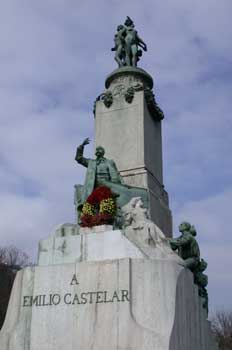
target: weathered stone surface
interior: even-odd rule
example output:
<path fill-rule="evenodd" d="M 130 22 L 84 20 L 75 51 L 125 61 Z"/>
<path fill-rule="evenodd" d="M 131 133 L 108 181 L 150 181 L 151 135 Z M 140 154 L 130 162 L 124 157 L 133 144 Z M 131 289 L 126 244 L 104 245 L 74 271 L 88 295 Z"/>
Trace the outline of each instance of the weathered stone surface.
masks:
<path fill-rule="evenodd" d="M 111 231 L 113 230 L 113 226 L 111 225 L 98 225 L 100 226 L 90 227 L 80 227 L 79 232 L 79 234 L 83 235 L 87 234 L 96 233 L 102 233 L 107 231 Z"/>
<path fill-rule="evenodd" d="M 130 86 L 134 83 L 138 83 L 142 82 L 143 84 L 151 89 L 153 88 L 153 80 L 151 76 L 144 70 L 140 68 L 136 67 L 130 67 L 126 66 L 128 67 L 121 67 L 117 69 L 115 69 L 112 73 L 108 75 L 105 82 L 105 86 L 107 89 L 112 86 L 117 86 L 121 84 L 126 84 L 128 88 Z M 115 95 L 114 92 L 113 95 Z"/>
<path fill-rule="evenodd" d="M 153 349 L 166 350 L 213 350 L 208 321 L 194 285 L 191 272 L 170 260 L 158 259 L 154 260 L 146 259 L 118 259 L 105 261 L 58 265 L 43 267 L 28 268 L 19 272 L 14 286 L 6 321 L 0 335 L 1 350 L 90 350 L 129 350 L 149 350 Z"/>
<path fill-rule="evenodd" d="M 139 91 L 135 95 L 133 102 L 129 105 L 123 98 L 115 99 L 113 105 L 107 110 L 102 101 L 97 101 L 95 122 L 96 140 L 96 146 L 101 145 L 106 149 L 106 156 L 114 160 L 121 172 L 127 170 L 138 169 L 136 168 L 142 169 L 147 165 L 149 171 L 156 175 L 157 179 L 162 183 L 162 168 L 161 164 L 162 160 L 161 155 L 155 147 L 156 146 L 160 147 L 159 143 L 161 135 L 160 130 L 160 125 L 153 125 L 152 130 L 150 130 L 149 135 L 154 131 L 153 140 L 151 140 L 150 148 L 151 148 L 149 152 L 153 158 L 154 164 L 147 164 L 145 157 L 145 142 L 144 138 L 145 134 L 145 127 L 143 118 L 145 111 L 143 92 Z M 147 129 L 150 127 L 147 124 Z"/>
<path fill-rule="evenodd" d="M 0 334 L 1 350 L 110 350 L 149 350 L 153 349 L 166 350 L 217 350 L 212 339 L 206 313 L 202 306 L 202 300 L 199 296 L 197 287 L 193 284 L 193 276 L 189 269 L 184 269 L 184 262 L 171 248 L 167 239 L 159 228 L 147 218 L 147 209 L 143 207 L 141 198 L 136 198 L 122 209 L 126 219 L 125 231 L 113 230 L 111 226 L 99 226 L 89 229 L 83 228 L 75 236 L 76 226 L 68 223 L 59 226 L 47 240 L 40 241 L 38 266 L 26 268 L 18 273 L 14 285 L 4 326 Z"/>
<path fill-rule="evenodd" d="M 126 205 L 122 208 L 122 212 L 124 224 L 124 232 L 126 237 L 142 250 L 144 254 L 148 257 L 152 258 L 153 257 L 157 258 L 172 259 L 175 257 L 175 259 L 178 263 L 183 264 L 183 259 L 176 260 L 177 256 L 171 254 L 170 245 L 169 241 L 160 229 L 149 218 L 148 209 L 144 207 L 141 197 L 135 197 Z"/>
<path fill-rule="evenodd" d="M 112 230 L 112 226 L 96 226 L 92 228 L 80 228 L 80 235 L 60 236 L 56 234 L 62 229 L 65 233 L 67 225 L 69 229 L 70 224 L 60 225 L 51 236 L 46 239 L 39 242 L 38 265 L 44 266 L 56 264 L 72 263 L 86 261 L 96 261 L 129 258 L 166 258 L 174 260 L 182 265 L 182 260 L 171 249 L 165 237 L 158 227 L 152 223 L 152 230 L 148 227 L 141 228 L 139 231 L 129 227 L 125 231 L 117 230 Z M 108 227 L 110 231 L 102 231 Z"/>
<path fill-rule="evenodd" d="M 172 236 L 172 217 L 169 208 L 168 195 L 163 186 L 162 144 L 161 129 L 161 121 L 155 121 L 150 114 L 146 104 L 143 90 L 136 91 L 131 104 L 126 101 L 124 95 L 129 86 L 141 84 L 143 87 L 146 83 L 145 80 L 138 75 L 129 74 L 125 75 L 117 75 L 113 78 L 108 78 L 107 85 L 113 94 L 113 103 L 110 108 L 106 108 L 102 100 L 96 102 L 95 124 L 96 146 L 101 145 L 106 149 L 106 157 L 114 159 L 121 174 L 126 184 L 145 188 L 149 190 L 150 214 L 151 219 L 159 226 L 166 236 Z"/>
<path fill-rule="evenodd" d="M 32 317 L 32 309 L 26 308 L 22 308 L 23 295 L 33 295 L 34 275 L 34 267 L 28 267 L 18 272 L 15 279 L 9 303 L 5 321 L 3 326 L 0 332 L 0 346 L 1 350 L 31 350 L 30 345 L 30 337 Z"/>

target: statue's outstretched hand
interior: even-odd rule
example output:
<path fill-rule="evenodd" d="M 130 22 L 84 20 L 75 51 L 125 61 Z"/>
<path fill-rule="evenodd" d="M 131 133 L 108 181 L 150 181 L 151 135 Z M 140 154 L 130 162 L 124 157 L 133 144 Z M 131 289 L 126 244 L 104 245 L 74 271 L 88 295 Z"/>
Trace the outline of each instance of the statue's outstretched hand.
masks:
<path fill-rule="evenodd" d="M 88 138 L 87 138 L 83 141 L 82 146 L 88 145 L 90 143 L 90 139 Z"/>

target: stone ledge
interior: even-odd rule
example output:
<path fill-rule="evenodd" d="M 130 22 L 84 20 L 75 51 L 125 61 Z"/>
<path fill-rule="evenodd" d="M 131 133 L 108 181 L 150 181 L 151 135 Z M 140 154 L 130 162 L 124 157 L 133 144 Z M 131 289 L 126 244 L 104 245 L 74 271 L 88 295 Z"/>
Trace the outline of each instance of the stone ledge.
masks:
<path fill-rule="evenodd" d="M 110 74 L 107 77 L 105 83 L 105 87 L 108 89 L 110 86 L 113 80 L 121 76 L 130 75 L 139 77 L 141 80 L 145 82 L 147 86 L 151 89 L 153 88 L 153 80 L 151 76 L 144 70 L 140 68 L 134 67 L 122 67 L 115 70 Z"/>
<path fill-rule="evenodd" d="M 97 225 L 99 226 L 89 227 L 80 227 L 79 232 L 80 235 L 87 234 L 97 233 L 101 233 L 107 231 L 111 231 L 113 230 L 113 226 L 111 225 Z"/>
<path fill-rule="evenodd" d="M 49 238 L 39 241 L 38 258 L 38 265 L 43 266 L 74 263 L 78 262 L 111 260 L 127 258 L 146 259 L 155 259 L 160 258 L 177 262 L 179 264 L 183 264 L 183 262 L 176 253 L 172 251 L 163 234 L 157 226 L 151 223 L 151 227 L 143 227 L 141 222 L 138 228 L 128 227 L 125 231 L 119 230 L 112 230 L 112 226 L 108 225 L 96 226 L 93 228 L 81 228 L 82 234 L 65 236 L 56 236 L 56 230 Z"/>

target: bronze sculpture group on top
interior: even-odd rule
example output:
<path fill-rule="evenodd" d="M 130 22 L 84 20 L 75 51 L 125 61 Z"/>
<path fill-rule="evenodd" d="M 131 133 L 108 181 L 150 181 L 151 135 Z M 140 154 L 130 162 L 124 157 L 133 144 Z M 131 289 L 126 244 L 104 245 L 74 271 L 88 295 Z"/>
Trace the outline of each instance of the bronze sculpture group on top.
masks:
<path fill-rule="evenodd" d="M 143 40 L 139 36 L 135 28 L 133 20 L 128 16 L 124 24 L 117 27 L 117 32 L 114 38 L 115 46 L 110 50 L 115 51 L 115 59 L 119 66 L 119 67 L 128 66 L 136 67 L 139 60 L 142 55 L 142 50 L 138 48 L 141 47 L 145 51 L 147 51 L 147 46 Z"/>

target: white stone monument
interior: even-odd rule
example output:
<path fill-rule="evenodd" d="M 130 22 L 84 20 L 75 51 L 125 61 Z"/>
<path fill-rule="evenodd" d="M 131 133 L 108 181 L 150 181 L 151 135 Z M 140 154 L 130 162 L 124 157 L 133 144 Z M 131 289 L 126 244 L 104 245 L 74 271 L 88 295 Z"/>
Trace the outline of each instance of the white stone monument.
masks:
<path fill-rule="evenodd" d="M 118 228 L 116 223 L 89 227 L 80 227 L 77 223 L 60 225 L 49 237 L 39 242 L 38 257 L 38 264 L 32 267 L 28 267 L 18 272 L 14 284 L 4 325 L 0 333 L 0 350 L 7 350 L 216 350 L 217 347 L 212 336 L 206 310 L 203 306 L 204 299 L 199 295 L 199 288 L 190 269 L 186 267 L 186 262 L 172 250 L 167 236 L 171 235 L 171 215 L 168 205 L 168 197 L 163 186 L 161 136 L 161 125 L 162 113 L 156 103 L 151 91 L 153 84 L 151 77 L 138 67 L 121 67 L 110 75 L 106 81 L 106 92 L 98 98 L 95 106 L 96 128 L 96 145 L 104 146 L 107 151 L 107 157 L 114 159 L 125 182 L 129 185 L 140 187 L 148 191 L 148 207 L 144 207 L 140 197 L 133 198 L 120 209 L 122 226 Z M 119 28 L 115 40 L 116 61 L 120 64 L 134 64 L 140 55 L 137 45 L 147 48 L 134 31 L 133 21 L 128 17 L 124 25 Z M 104 169 L 92 162 L 94 173 L 95 186 L 105 173 L 107 165 Z M 135 35 L 136 44 L 130 43 L 131 36 Z M 120 39 L 124 43 L 121 48 Z M 86 165 L 86 159 L 81 163 Z M 118 186 L 124 186 L 121 182 Z"/>
<path fill-rule="evenodd" d="M 153 81 L 150 75 L 140 68 L 134 67 L 123 67 L 116 70 L 108 76 L 105 83 L 106 89 L 104 93 L 97 99 L 95 109 L 95 120 L 96 146 L 102 145 L 105 148 L 107 157 L 114 159 L 125 182 L 129 185 L 142 187 L 148 190 L 149 198 L 149 212 L 151 218 L 167 236 L 172 236 L 172 216 L 169 208 L 168 195 L 164 188 L 163 181 L 162 148 L 161 124 L 163 115 L 156 103 L 152 93 Z M 105 96 L 112 96 L 112 104 L 108 106 L 105 102 Z M 128 98 L 130 91 L 132 96 Z"/>
<path fill-rule="evenodd" d="M 212 350 L 216 349 L 211 333 L 206 311 L 202 306 L 202 300 L 198 294 L 198 287 L 194 285 L 192 273 L 184 267 L 184 261 L 172 251 L 165 236 L 154 223 L 147 221 L 138 221 L 129 226 L 123 231 L 103 226 L 81 229 L 79 235 L 75 235 L 75 225 L 65 224 L 61 226 L 46 240 L 39 242 L 38 266 L 26 268 L 18 272 L 14 285 L 4 326 L 0 334 L 0 350 L 119 350 L 156 350 Z"/>

